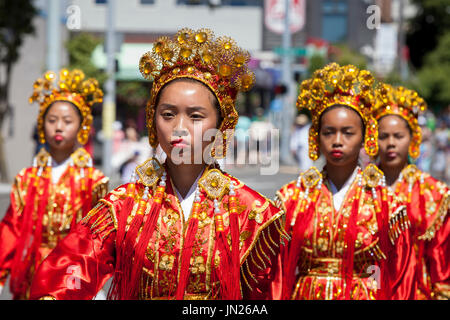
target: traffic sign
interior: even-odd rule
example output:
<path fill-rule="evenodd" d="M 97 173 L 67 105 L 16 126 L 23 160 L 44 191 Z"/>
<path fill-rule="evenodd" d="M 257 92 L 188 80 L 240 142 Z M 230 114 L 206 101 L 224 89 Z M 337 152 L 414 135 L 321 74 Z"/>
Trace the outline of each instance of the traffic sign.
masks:
<path fill-rule="evenodd" d="M 279 55 L 283 55 L 285 54 L 293 56 L 305 56 L 307 52 L 307 49 L 304 47 L 292 47 L 287 50 L 281 47 L 275 47 L 274 50 L 275 53 Z"/>
<path fill-rule="evenodd" d="M 273 32 L 281 35 L 284 31 L 285 25 L 285 0 L 265 0 L 264 7 L 265 15 L 264 19 L 266 27 Z M 290 0 L 289 15 L 289 21 L 291 34 L 300 31 L 303 27 L 305 23 L 305 9 L 306 5 L 305 0 Z"/>

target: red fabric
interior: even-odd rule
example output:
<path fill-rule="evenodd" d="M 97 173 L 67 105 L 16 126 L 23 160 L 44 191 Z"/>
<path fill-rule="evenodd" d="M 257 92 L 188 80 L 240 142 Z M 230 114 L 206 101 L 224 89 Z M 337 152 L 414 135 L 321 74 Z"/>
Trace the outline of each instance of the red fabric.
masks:
<path fill-rule="evenodd" d="M 355 300 L 376 299 L 380 296 L 377 289 L 372 287 L 372 279 L 376 280 L 378 284 L 385 281 L 387 287 L 391 288 L 390 292 L 382 292 L 381 297 L 404 299 L 410 298 L 414 283 L 404 269 L 413 249 L 408 232 L 401 232 L 394 246 L 390 245 L 390 249 L 382 252 L 387 255 L 386 266 L 393 266 L 388 269 L 383 266 L 381 250 L 389 231 L 388 226 L 387 216 L 395 211 L 399 205 L 394 202 L 388 202 L 381 206 L 381 214 L 376 214 L 371 188 L 364 188 L 359 203 L 355 202 L 358 182 L 354 181 L 347 193 L 340 210 L 334 210 L 332 195 L 325 183 L 323 185 L 310 217 L 304 218 L 304 238 L 296 264 L 295 280 L 296 284 L 284 290 L 290 291 L 289 295 L 283 294 L 284 299 L 288 296 L 293 299 L 343 299 L 347 298 Z M 296 186 L 294 181 L 281 188 L 277 194 L 280 200 L 287 208 L 296 206 L 288 204 Z M 348 289 L 346 298 L 343 283 L 343 279 L 340 275 L 340 270 L 346 270 L 345 275 L 352 276 L 347 278 Z M 294 246 L 300 236 L 296 234 L 297 230 L 295 226 L 290 234 L 292 238 L 290 246 Z M 355 244 L 352 264 L 349 254 L 352 248 L 348 249 L 350 243 Z M 377 198 L 382 200 L 382 189 L 377 188 Z M 285 262 L 286 250 L 281 253 Z M 292 213 L 287 212 L 285 217 L 292 217 Z M 354 229 L 351 235 L 347 234 L 350 229 Z M 292 222 L 287 218 L 286 226 Z M 351 213 L 358 212 L 356 216 Z M 300 192 L 304 192 L 303 186 Z"/>
<path fill-rule="evenodd" d="M 85 204 L 86 198 L 95 201 L 106 192 L 107 180 L 99 170 L 93 169 L 91 186 L 95 186 L 94 194 L 88 197 L 81 190 L 81 178 L 77 179 L 74 187 L 70 188 L 70 177 L 67 170 L 61 177 L 56 185 L 52 184 L 48 167 L 43 173 L 41 177 L 37 178 L 37 187 L 34 192 L 31 176 L 33 170 L 37 173 L 37 168 L 25 168 L 15 178 L 10 197 L 11 203 L 5 216 L 0 225 L 0 241 L 2 248 L 0 252 L 0 283 L 5 283 L 7 276 L 11 273 L 10 289 L 13 294 L 14 299 L 27 299 L 32 279 L 38 265 L 54 247 L 58 241 L 68 233 L 70 226 L 70 222 L 74 213 L 81 216 L 82 209 Z M 74 207 L 70 205 L 70 199 L 73 192 L 75 199 Z M 75 170 L 74 174 L 78 178 L 79 170 Z"/>
<path fill-rule="evenodd" d="M 407 205 L 407 211 L 409 219 L 411 223 L 411 241 L 415 249 L 415 253 L 407 265 L 409 269 L 404 272 L 409 277 L 415 276 L 415 286 L 414 299 L 433 299 L 437 297 L 441 291 L 445 294 L 449 294 L 448 289 L 450 285 L 450 271 L 448 260 L 450 249 L 449 239 L 450 229 L 448 220 L 449 202 L 449 188 L 443 183 L 435 179 L 428 174 L 418 170 L 415 173 L 415 180 L 411 192 L 411 200 L 408 204 L 408 193 L 409 183 L 405 179 L 397 184 L 395 191 L 396 198 L 401 202 Z M 424 177 L 423 183 L 419 180 L 422 175 Z"/>
<path fill-rule="evenodd" d="M 124 212 L 126 185 L 117 188 L 105 197 L 100 208 L 94 209 L 77 229 L 59 244 L 57 249 L 42 263 L 36 275 L 31 294 L 33 298 L 39 298 L 45 295 L 51 295 L 58 299 L 91 299 L 112 272 L 121 273 L 125 269 L 118 269 L 113 258 L 131 241 L 135 244 L 136 238 L 127 240 L 128 232 L 122 242 L 116 241 L 116 229 L 123 230 L 122 224 L 129 218 L 130 212 Z M 278 247 L 269 249 L 261 238 L 263 231 L 267 241 L 280 242 L 280 234 L 274 224 L 281 226 L 282 216 L 277 208 L 264 198 L 235 179 L 230 177 L 235 182 L 239 216 L 241 280 L 240 284 L 244 299 L 270 299 L 277 294 L 280 286 L 273 286 L 273 278 L 279 281 Z M 143 257 L 143 264 L 139 271 L 142 275 L 137 282 L 128 285 L 139 289 L 136 299 L 174 299 L 180 267 L 180 256 L 183 249 L 182 244 L 184 217 L 168 178 L 165 198 L 158 213 L 158 228 L 149 235 L 148 247 Z M 220 286 L 215 281 L 221 282 L 220 265 L 222 263 L 215 239 L 213 202 L 202 191 L 201 196 L 201 208 L 198 218 L 198 230 L 190 264 L 190 273 L 187 280 L 185 299 L 192 295 L 203 294 L 210 299 L 222 299 Z M 80 290 L 70 290 L 65 288 L 66 272 L 67 266 L 75 262 L 81 272 L 82 285 Z M 254 256 L 256 248 L 266 254 L 265 266 L 261 270 L 248 258 Z M 252 282 L 252 278 L 246 274 L 251 290 L 247 287 L 244 279 L 244 265 L 248 266 L 257 282 Z M 227 212 L 228 196 L 224 196 L 220 202 L 221 212 Z M 230 234 L 229 224 L 225 222 L 224 239 L 229 251 L 229 245 L 227 239 Z M 131 266 L 132 271 L 136 265 L 136 257 L 132 255 L 129 260 L 122 262 Z M 82 243 L 81 247 L 72 249 L 72 243 Z M 138 189 L 142 191 L 142 185 L 138 184 Z M 153 206 L 150 199 L 149 206 Z"/>

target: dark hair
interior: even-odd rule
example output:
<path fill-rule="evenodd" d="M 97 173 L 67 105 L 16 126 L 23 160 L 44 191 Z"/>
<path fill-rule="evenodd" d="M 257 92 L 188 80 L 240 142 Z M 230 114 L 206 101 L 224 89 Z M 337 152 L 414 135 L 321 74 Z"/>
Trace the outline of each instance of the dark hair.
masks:
<path fill-rule="evenodd" d="M 361 116 L 357 111 L 350 107 L 346 105 L 340 104 L 336 104 L 330 107 L 329 107 L 320 115 L 318 125 L 318 133 L 320 133 L 321 127 L 321 123 L 323 115 L 329 111 L 339 108 L 345 108 L 352 111 L 357 114 L 359 118 L 361 121 L 362 136 L 364 140 L 366 126 Z"/>
<path fill-rule="evenodd" d="M 160 97 L 162 92 L 166 87 L 168 85 L 177 82 L 185 82 L 201 84 L 209 90 L 214 98 L 211 101 L 213 105 L 218 113 L 218 121 L 217 126 L 218 126 L 222 123 L 223 119 L 223 117 L 220 108 L 220 104 L 218 99 L 216 95 L 211 89 L 211 88 L 206 85 L 202 82 L 193 78 L 189 78 L 185 77 L 187 78 L 177 78 L 165 84 L 159 91 L 157 96 L 155 100 L 155 107 L 154 105 L 155 109 L 159 103 Z"/>

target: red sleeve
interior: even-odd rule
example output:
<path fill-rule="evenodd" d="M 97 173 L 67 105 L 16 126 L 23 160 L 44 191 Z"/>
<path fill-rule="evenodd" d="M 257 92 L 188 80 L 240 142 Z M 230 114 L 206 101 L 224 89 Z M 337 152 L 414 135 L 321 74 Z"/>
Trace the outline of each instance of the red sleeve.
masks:
<path fill-rule="evenodd" d="M 450 247 L 449 237 L 450 231 L 450 223 L 448 217 L 448 201 L 446 202 L 447 208 L 447 212 L 439 218 L 442 224 L 438 230 L 434 231 L 434 238 L 430 241 L 426 241 L 425 248 L 425 260 L 427 264 L 427 268 L 429 271 L 433 291 L 435 294 L 436 298 L 441 299 L 441 298 L 450 299 L 450 270 L 448 260 L 449 259 Z"/>
<path fill-rule="evenodd" d="M 41 264 L 37 271 L 32 284 L 30 298 L 37 299 L 50 296 L 58 300 L 79 300 L 92 299 L 112 275 L 114 271 L 115 255 L 115 236 L 114 219 L 107 205 L 100 203 L 62 240 Z"/>
<path fill-rule="evenodd" d="M 0 255 L 0 285 L 4 285 L 7 277 L 10 272 L 15 253 L 16 244 L 20 234 L 19 218 L 22 211 L 22 207 L 20 197 L 17 177 L 16 181 L 12 188 L 12 192 L 10 194 L 10 204 L 5 215 L 5 216 L 0 224 L 0 242 L 1 246 Z"/>
<path fill-rule="evenodd" d="M 413 246 L 413 238 L 411 230 L 407 229 L 400 233 L 398 239 L 396 240 L 391 252 L 387 255 L 386 266 L 388 270 L 388 273 L 390 297 L 385 297 L 392 300 L 410 300 L 414 299 L 416 288 L 415 274 L 416 258 Z"/>
<path fill-rule="evenodd" d="M 255 231 L 256 235 L 249 243 L 244 255 L 241 260 L 241 272 L 243 296 L 243 300 L 277 300 L 281 299 L 282 279 L 282 273 L 280 251 L 282 243 L 287 243 L 288 236 L 285 234 L 283 224 L 284 212 L 270 204 L 263 214 L 266 216 L 266 222 L 259 228 Z"/>

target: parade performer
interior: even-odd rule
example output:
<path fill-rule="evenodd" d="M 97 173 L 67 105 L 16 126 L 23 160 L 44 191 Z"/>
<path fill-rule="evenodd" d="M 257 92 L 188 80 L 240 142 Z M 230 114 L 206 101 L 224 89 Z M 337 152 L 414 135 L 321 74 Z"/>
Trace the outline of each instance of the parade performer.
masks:
<path fill-rule="evenodd" d="M 408 261 L 411 250 L 407 231 L 408 219 L 402 207 L 387 201 L 387 189 L 384 185 L 384 177 L 376 165 L 370 164 L 363 170 L 357 163 L 362 146 L 371 157 L 377 153 L 377 123 L 372 116 L 374 100 L 374 79 L 369 71 L 356 69 L 353 65 L 342 66 L 332 63 L 313 73 L 313 77 L 301 83 L 297 104 L 298 109 L 308 108 L 312 116 L 312 124 L 309 134 L 309 155 L 312 160 L 317 160 L 321 152 L 325 158 L 326 164 L 321 172 L 312 167 L 299 175 L 298 179 L 282 187 L 277 193 L 276 203 L 286 211 L 286 230 L 292 239 L 282 255 L 283 267 L 283 299 L 353 299 L 357 300 L 376 299 L 409 298 L 411 283 L 402 280 L 404 261 Z M 396 255 L 396 261 L 389 259 Z"/>
<path fill-rule="evenodd" d="M 32 279 L 38 265 L 49 253 L 69 232 L 107 192 L 109 179 L 93 166 L 92 158 L 82 146 L 86 143 L 93 119 L 91 110 L 93 105 L 102 101 L 103 94 L 95 79 L 84 80 L 84 73 L 80 70 L 69 71 L 63 68 L 59 74 L 59 80 L 57 74 L 49 70 L 43 77 L 35 80 L 33 93 L 29 103 L 37 102 L 40 106 L 37 123 L 39 142 L 47 145 L 34 157 L 33 166 L 21 170 L 15 178 L 10 196 L 10 205 L 4 218 L 0 225 L 0 283 L 3 285 L 10 274 L 10 289 L 14 299 L 28 299 Z"/>
<path fill-rule="evenodd" d="M 448 263 L 450 248 L 449 234 L 450 226 L 448 215 L 450 205 L 449 188 L 445 183 L 437 180 L 429 174 L 418 169 L 412 162 L 420 155 L 421 129 L 418 123 L 419 114 L 427 109 L 426 103 L 415 91 L 402 87 L 395 88 L 387 84 L 380 84 L 375 111 L 375 116 L 379 124 L 379 167 L 384 172 L 388 186 L 394 194 L 398 201 L 406 205 L 414 236 L 414 246 L 416 257 L 416 263 L 411 263 L 409 267 L 408 276 L 416 278 L 416 284 L 415 299 L 450 299 L 450 269 Z"/>
<path fill-rule="evenodd" d="M 280 243 L 287 240 L 282 221 L 284 214 L 268 200 L 233 177 L 221 171 L 214 159 L 225 156 L 227 145 L 238 119 L 235 104 L 238 91 L 248 91 L 254 82 L 254 74 L 246 67 L 251 56 L 228 37 L 215 38 L 210 29 L 192 30 L 185 28 L 178 31 L 174 38 L 162 37 L 154 43 L 152 51 L 142 55 L 139 65 L 144 78 L 153 81 L 150 100 L 147 105 L 147 122 L 150 146 L 155 147 L 159 144 L 168 157 L 163 165 L 155 157 L 136 167 L 136 181 L 121 186 L 110 192 L 47 258 L 38 270 L 32 289 L 32 297 L 42 299 L 90 299 L 109 277 L 113 276 L 109 299 L 272 299 L 280 296 L 280 282 L 279 253 Z M 78 267 L 79 277 L 67 272 L 68 267 Z"/>

